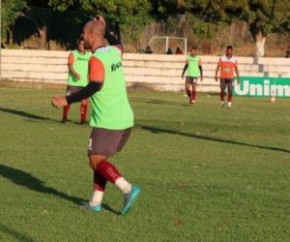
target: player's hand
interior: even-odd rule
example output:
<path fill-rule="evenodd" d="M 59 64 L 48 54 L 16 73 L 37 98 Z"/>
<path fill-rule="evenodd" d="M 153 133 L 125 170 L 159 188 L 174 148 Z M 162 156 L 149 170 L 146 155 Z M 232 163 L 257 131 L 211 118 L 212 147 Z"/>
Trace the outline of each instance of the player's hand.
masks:
<path fill-rule="evenodd" d="M 53 107 L 60 108 L 58 107 L 63 107 L 68 105 L 66 98 L 62 97 L 58 97 L 56 96 L 54 97 L 53 97 L 51 102 Z"/>
<path fill-rule="evenodd" d="M 237 82 L 238 85 L 240 85 L 240 79 L 238 79 Z"/>
<path fill-rule="evenodd" d="M 182 75 L 181 78 L 184 79 L 184 75 Z"/>
<path fill-rule="evenodd" d="M 76 73 L 75 75 L 75 79 L 78 80 L 79 80 L 81 79 L 80 75 Z"/>
<path fill-rule="evenodd" d="M 203 76 L 200 76 L 200 81 L 203 81 Z"/>
<path fill-rule="evenodd" d="M 216 75 L 215 77 L 215 81 L 218 81 L 218 77 Z"/>

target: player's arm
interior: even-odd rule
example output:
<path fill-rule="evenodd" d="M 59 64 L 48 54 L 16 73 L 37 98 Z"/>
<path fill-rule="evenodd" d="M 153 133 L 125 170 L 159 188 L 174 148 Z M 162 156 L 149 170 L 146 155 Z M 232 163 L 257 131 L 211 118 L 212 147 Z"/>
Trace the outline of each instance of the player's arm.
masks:
<path fill-rule="evenodd" d="M 74 94 L 66 97 L 53 97 L 52 101 L 52 105 L 55 107 L 59 108 L 60 107 L 66 106 L 69 104 L 82 101 L 83 100 L 88 98 L 94 94 L 102 88 L 102 83 L 100 82 L 89 82 L 88 85 L 81 90 Z"/>
<path fill-rule="evenodd" d="M 66 100 L 68 104 L 75 103 L 75 102 L 79 102 L 90 97 L 96 93 L 97 91 L 101 90 L 103 83 L 101 82 L 91 82 L 91 80 L 88 84 L 88 85 L 78 92 L 72 95 L 66 97 Z"/>
<path fill-rule="evenodd" d="M 215 76 L 215 80 L 218 81 L 218 74 L 220 67 L 221 63 L 221 59 L 220 58 L 216 69 Z"/>
<path fill-rule="evenodd" d="M 81 100 L 89 98 L 97 92 L 100 91 L 103 85 L 104 80 L 105 70 L 103 65 L 101 61 L 95 57 L 92 57 L 89 62 L 89 81 L 88 85 L 81 90 L 76 93 L 66 97 L 54 97 L 52 100 L 52 105 L 55 107 L 60 107 L 65 106 L 69 104 L 81 101 Z"/>
<path fill-rule="evenodd" d="M 186 60 L 186 63 L 183 69 L 182 76 L 183 79 L 184 77 L 184 75 L 188 67 L 188 60 Z"/>
<path fill-rule="evenodd" d="M 123 48 L 121 44 L 121 41 L 111 32 L 107 29 L 106 28 L 106 32 L 104 37 L 106 38 L 109 44 L 109 45 L 114 46 L 120 51 L 121 55 L 122 58 L 123 54 Z"/>
<path fill-rule="evenodd" d="M 68 66 L 69 72 L 73 74 L 76 80 L 80 80 L 80 76 L 75 70 L 73 67 L 74 61 L 74 57 L 72 53 L 69 54 L 68 62 Z"/>
<path fill-rule="evenodd" d="M 200 75 L 201 82 L 203 79 L 203 72 L 202 65 L 199 65 Z"/>
<path fill-rule="evenodd" d="M 199 63 L 198 64 L 200 72 L 200 79 L 202 82 L 203 78 L 203 72 L 201 59 L 199 59 Z"/>
<path fill-rule="evenodd" d="M 106 28 L 106 32 L 104 37 L 105 37 L 110 45 L 118 46 L 122 46 L 121 43 L 121 41 L 111 32 L 110 32 L 108 28 Z"/>
<path fill-rule="evenodd" d="M 86 99 L 90 97 L 100 90 L 102 89 L 104 79 L 105 71 L 103 64 L 99 59 L 93 56 L 89 61 L 89 81 L 88 85 L 78 92 L 72 95 L 66 97 L 67 103 L 70 104 L 76 102 L 78 102 L 84 99 Z"/>
<path fill-rule="evenodd" d="M 237 78 L 237 83 L 239 86 L 240 82 L 240 76 L 237 64 L 236 62 L 235 68 L 234 66 Z"/>

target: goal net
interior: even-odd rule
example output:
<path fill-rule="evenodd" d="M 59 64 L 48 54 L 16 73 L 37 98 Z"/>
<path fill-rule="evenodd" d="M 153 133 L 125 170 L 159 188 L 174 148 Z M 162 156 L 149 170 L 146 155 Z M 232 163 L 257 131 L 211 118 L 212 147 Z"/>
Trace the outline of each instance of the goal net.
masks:
<path fill-rule="evenodd" d="M 187 54 L 187 38 L 183 37 L 178 37 L 160 36 L 155 36 L 151 38 L 148 44 L 154 54 L 163 54 L 167 53 L 169 49 L 172 51 L 172 54 L 176 54 L 177 49 L 179 48 L 183 54 Z"/>

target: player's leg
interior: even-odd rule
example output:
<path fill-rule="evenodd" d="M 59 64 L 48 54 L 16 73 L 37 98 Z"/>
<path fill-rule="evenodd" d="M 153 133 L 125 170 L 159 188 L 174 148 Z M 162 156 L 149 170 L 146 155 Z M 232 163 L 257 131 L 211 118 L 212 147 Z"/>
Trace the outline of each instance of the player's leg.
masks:
<path fill-rule="evenodd" d="M 81 119 L 80 120 L 80 124 L 84 124 L 86 121 L 87 112 L 88 104 L 88 100 L 86 99 L 81 101 L 80 112 Z"/>
<path fill-rule="evenodd" d="M 101 211 L 101 206 L 105 190 L 107 182 L 107 179 L 106 179 L 101 175 L 94 171 L 93 186 L 93 194 L 91 200 L 89 201 L 90 209 L 91 209 L 97 212 Z"/>
<path fill-rule="evenodd" d="M 70 107 L 70 105 L 65 106 L 63 108 L 63 112 L 62 123 L 65 123 L 67 120 Z"/>
<path fill-rule="evenodd" d="M 186 77 L 186 92 L 189 99 L 189 103 L 192 104 L 192 98 L 193 82 L 193 78 L 191 77 Z"/>
<path fill-rule="evenodd" d="M 186 77 L 185 84 L 185 88 L 186 94 L 191 101 L 191 82 L 190 77 Z"/>
<path fill-rule="evenodd" d="M 231 108 L 232 104 L 232 100 L 233 96 L 232 97 L 233 82 L 235 80 L 231 79 L 228 79 L 227 82 L 228 98 L 228 102 L 227 107 L 230 108 Z"/>
<path fill-rule="evenodd" d="M 100 139 L 98 139 L 98 132 L 96 132 L 96 129 L 93 129 L 89 140 L 88 150 L 89 164 L 93 171 L 93 193 L 91 198 L 89 202 L 89 206 L 91 210 L 98 212 L 101 211 L 101 207 L 102 201 L 104 195 L 105 189 L 107 183 L 107 179 L 103 176 L 97 172 L 96 167 L 98 163 L 99 162 L 108 158 L 106 155 L 94 155 L 94 156 L 93 160 L 91 157 L 93 152 L 97 152 L 96 146 L 100 143 Z"/>
<path fill-rule="evenodd" d="M 121 189 L 123 193 L 129 193 L 131 190 L 132 186 L 129 182 L 124 179 L 119 171 L 115 165 L 108 161 L 108 157 L 107 157 L 100 155 L 90 155 L 89 158 L 90 162 L 90 166 L 93 167 L 94 171 L 103 177 L 105 180 L 115 184 L 116 185 Z"/>
<path fill-rule="evenodd" d="M 64 106 L 63 109 L 62 121 L 64 124 L 67 120 L 70 107 L 70 105 L 66 105 L 68 106 Z M 67 96 L 71 95 L 71 89 L 70 91 L 71 87 L 69 86 L 67 86 L 67 90 L 66 95 Z"/>
<path fill-rule="evenodd" d="M 89 151 L 89 155 L 90 165 L 94 171 L 100 175 L 106 180 L 110 182 L 115 184 L 123 192 L 125 199 L 125 205 L 121 212 L 123 214 L 125 214 L 133 204 L 137 198 L 141 190 L 138 187 L 134 186 L 125 179 L 114 165 L 108 161 L 108 157 L 114 155 L 116 152 L 121 150 L 124 146 L 130 135 L 131 129 L 126 130 L 122 131 L 116 131 L 94 128 L 91 135 Z M 99 155 L 103 153 L 105 155 Z"/>
<path fill-rule="evenodd" d="M 91 168 L 110 182 L 116 184 L 122 191 L 125 194 L 130 192 L 132 187 L 131 184 L 124 179 L 118 169 L 110 162 L 108 160 L 109 157 L 112 156 L 123 148 L 130 135 L 131 129 L 124 131 L 118 130 L 116 131 L 97 128 L 93 128 L 91 136 L 91 143 L 89 149 L 89 156 L 90 164 Z"/>
<path fill-rule="evenodd" d="M 135 202 L 140 192 L 140 188 L 130 183 L 123 177 L 118 169 L 111 163 L 106 159 L 97 155 L 90 155 L 90 158 L 89 156 L 91 166 L 94 167 L 94 172 L 95 172 L 100 175 L 104 178 L 104 180 L 108 181 L 114 184 L 121 190 L 124 195 L 124 205 L 122 209 L 121 208 L 121 213 L 122 215 L 126 214 Z M 97 201 L 96 200 L 97 205 L 97 209 L 92 208 L 92 210 L 99 211 L 101 210 L 100 204 L 104 193 L 100 191 L 94 191 L 93 199 L 95 197 Z"/>
<path fill-rule="evenodd" d="M 137 199 L 141 191 L 139 187 L 135 185 L 131 185 L 131 189 L 129 193 L 124 193 L 124 205 L 121 211 L 121 214 L 124 215 L 128 212 Z M 119 152 L 123 149 L 129 138 L 132 130 L 131 128 L 125 130 L 124 131 L 121 137 L 119 144 L 117 148 L 117 152 Z M 121 178 L 120 181 L 121 183 Z"/>
<path fill-rule="evenodd" d="M 193 78 L 192 91 L 191 99 L 193 104 L 196 102 L 196 97 L 197 93 L 196 88 L 197 90 L 197 78 Z"/>
<path fill-rule="evenodd" d="M 226 80 L 224 79 L 220 79 L 220 91 L 221 89 L 220 94 L 220 96 L 221 106 L 224 107 L 225 94 L 226 86 Z"/>

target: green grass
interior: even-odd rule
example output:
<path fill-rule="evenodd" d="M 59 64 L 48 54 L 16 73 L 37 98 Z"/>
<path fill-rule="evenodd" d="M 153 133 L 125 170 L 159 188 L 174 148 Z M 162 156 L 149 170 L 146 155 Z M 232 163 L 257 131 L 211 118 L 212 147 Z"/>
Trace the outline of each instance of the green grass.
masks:
<path fill-rule="evenodd" d="M 122 217 L 115 214 L 122 207 L 123 197 L 117 188 L 109 184 L 104 200 L 107 208 L 98 214 L 79 209 L 76 203 L 90 198 L 92 187 L 92 173 L 89 168 L 86 153 L 90 127 L 78 125 L 78 104 L 73 106 L 70 115 L 72 122 L 60 124 L 61 110 L 53 109 L 50 105 L 50 98 L 55 94 L 64 94 L 59 90 L 44 90 L 0 88 L 0 132 L 1 136 L 0 163 L 0 241 L 164 241 L 290 241 L 290 118 L 289 113 L 290 99 L 280 99 L 273 103 L 266 99 L 235 98 L 232 110 L 220 109 L 218 96 L 198 95 L 198 104 L 194 107 L 187 105 L 187 100 L 182 94 L 138 92 L 131 92 L 129 96 L 135 113 L 136 125 L 133 134 L 123 152 L 112 159 L 123 174 L 130 181 L 141 186 L 142 193 L 136 205 L 127 216 Z"/>

